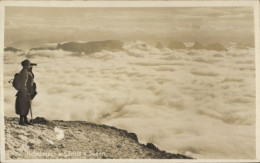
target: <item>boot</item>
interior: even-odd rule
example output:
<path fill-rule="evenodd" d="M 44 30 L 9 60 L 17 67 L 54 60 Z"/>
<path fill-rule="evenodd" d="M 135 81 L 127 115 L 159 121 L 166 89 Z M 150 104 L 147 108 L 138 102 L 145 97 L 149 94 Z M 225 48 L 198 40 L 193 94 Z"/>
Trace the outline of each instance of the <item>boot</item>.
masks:
<path fill-rule="evenodd" d="M 23 120 L 23 116 L 21 114 L 20 116 L 19 125 L 24 126 L 26 125 Z"/>
<path fill-rule="evenodd" d="M 32 123 L 28 122 L 27 117 L 26 115 L 24 118 L 24 123 L 27 125 L 34 125 Z"/>

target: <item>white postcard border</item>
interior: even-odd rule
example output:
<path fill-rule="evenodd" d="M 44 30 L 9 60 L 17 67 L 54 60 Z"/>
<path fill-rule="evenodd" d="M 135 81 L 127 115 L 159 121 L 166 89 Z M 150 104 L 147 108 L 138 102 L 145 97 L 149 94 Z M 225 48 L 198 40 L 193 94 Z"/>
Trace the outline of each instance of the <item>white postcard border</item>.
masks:
<path fill-rule="evenodd" d="M 0 61 L 1 72 L 0 70 L 1 79 L 3 79 L 3 71 L 4 63 L 3 65 L 4 45 L 4 10 L 6 6 L 47 7 L 219 7 L 246 6 L 250 6 L 254 8 L 255 52 L 256 74 L 256 159 L 248 160 L 240 160 L 226 159 L 222 160 L 210 159 L 188 160 L 168 159 L 163 160 L 151 159 L 142 160 L 138 159 L 74 159 L 41 159 L 5 160 L 5 150 L 4 117 L 4 101 L 3 80 L 0 81 L 1 87 L 0 99 L 1 101 L 0 121 L 1 129 L 1 162 L 5 162 L 9 163 L 14 162 L 22 162 L 26 163 L 31 162 L 114 162 L 112 163 L 121 162 L 141 162 L 139 163 L 148 162 L 176 162 L 215 162 L 213 163 L 222 162 L 260 162 L 260 129 L 260 124 L 259 120 L 260 116 L 260 58 L 259 53 L 260 49 L 259 32 L 259 3 L 257 0 L 249 1 L 240 1 L 235 1 L 0 1 L 0 44 L 0 51 L 1 63 Z"/>

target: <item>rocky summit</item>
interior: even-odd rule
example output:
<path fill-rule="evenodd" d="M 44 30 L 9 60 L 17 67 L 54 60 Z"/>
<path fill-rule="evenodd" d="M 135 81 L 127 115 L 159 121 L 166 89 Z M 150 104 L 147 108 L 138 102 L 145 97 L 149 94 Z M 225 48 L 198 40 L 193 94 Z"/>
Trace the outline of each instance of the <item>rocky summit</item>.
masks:
<path fill-rule="evenodd" d="M 118 129 L 114 127 L 82 121 L 67 121 L 57 120 L 49 121 L 44 118 L 38 117 L 33 120 L 34 125 L 22 126 L 18 125 L 18 118 L 10 117 L 5 117 L 5 139 L 6 159 L 190 159 L 192 158 L 179 154 L 174 154 L 163 151 L 151 143 L 143 144 L 139 143 L 136 134 L 127 132 L 126 130 Z"/>

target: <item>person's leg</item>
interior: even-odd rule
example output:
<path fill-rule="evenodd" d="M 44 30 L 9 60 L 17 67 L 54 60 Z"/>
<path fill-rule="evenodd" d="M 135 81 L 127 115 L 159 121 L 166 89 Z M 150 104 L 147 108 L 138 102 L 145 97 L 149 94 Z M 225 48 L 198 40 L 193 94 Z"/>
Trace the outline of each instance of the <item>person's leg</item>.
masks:
<path fill-rule="evenodd" d="M 19 125 L 25 125 L 24 120 L 24 116 L 22 115 L 20 115 Z"/>
<path fill-rule="evenodd" d="M 32 125 L 32 123 L 28 122 L 27 115 L 25 115 L 24 118 L 24 123 L 28 125 Z"/>

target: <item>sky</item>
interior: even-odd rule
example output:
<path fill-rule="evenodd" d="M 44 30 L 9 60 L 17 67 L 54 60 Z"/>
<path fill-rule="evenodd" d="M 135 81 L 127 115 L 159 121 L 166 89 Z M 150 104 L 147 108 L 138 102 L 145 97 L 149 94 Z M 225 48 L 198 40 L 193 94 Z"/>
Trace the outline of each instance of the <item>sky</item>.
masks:
<path fill-rule="evenodd" d="M 254 36 L 253 13 L 253 8 L 247 7 L 206 7 L 202 8 L 196 7 L 190 7 L 182 8 L 178 7 L 160 8 L 82 8 L 76 7 L 72 8 L 28 7 L 6 7 L 5 16 L 5 46 L 15 46 L 24 49 L 30 48 L 41 45 L 45 43 L 52 42 L 82 41 L 113 40 L 131 41 L 142 40 L 155 45 L 158 41 L 167 44 L 172 40 L 191 41 L 199 41 L 203 43 L 214 42 L 220 42 L 224 43 L 231 42 L 252 42 Z"/>

